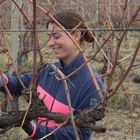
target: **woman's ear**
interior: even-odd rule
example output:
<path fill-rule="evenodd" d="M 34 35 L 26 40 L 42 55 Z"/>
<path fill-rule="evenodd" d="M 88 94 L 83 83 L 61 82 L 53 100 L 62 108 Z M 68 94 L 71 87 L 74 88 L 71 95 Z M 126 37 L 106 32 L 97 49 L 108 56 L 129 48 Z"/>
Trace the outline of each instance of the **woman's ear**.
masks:
<path fill-rule="evenodd" d="M 74 35 L 72 35 L 75 40 L 76 41 L 78 41 L 76 42 L 80 41 L 81 37 L 81 31 L 74 31 L 76 32 L 72 34 Z"/>

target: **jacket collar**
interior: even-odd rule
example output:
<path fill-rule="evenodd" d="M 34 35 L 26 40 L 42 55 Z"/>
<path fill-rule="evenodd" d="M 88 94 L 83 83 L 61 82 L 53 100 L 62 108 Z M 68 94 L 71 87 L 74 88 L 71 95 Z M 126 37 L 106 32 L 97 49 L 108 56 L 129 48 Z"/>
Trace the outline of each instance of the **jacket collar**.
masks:
<path fill-rule="evenodd" d="M 62 72 L 66 75 L 70 74 L 72 72 L 82 65 L 84 63 L 84 59 L 82 54 L 80 52 L 75 59 L 69 64 L 66 66 L 64 66 L 62 61 L 60 59 L 60 68 Z"/>

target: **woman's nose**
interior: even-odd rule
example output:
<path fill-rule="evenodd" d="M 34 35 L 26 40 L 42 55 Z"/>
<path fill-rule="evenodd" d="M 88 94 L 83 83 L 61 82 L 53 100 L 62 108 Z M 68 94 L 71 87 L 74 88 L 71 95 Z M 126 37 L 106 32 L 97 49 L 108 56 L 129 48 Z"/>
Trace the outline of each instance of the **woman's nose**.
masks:
<path fill-rule="evenodd" d="M 50 47 L 54 45 L 55 45 L 55 39 L 54 41 L 53 37 L 50 37 L 49 41 L 48 39 L 48 46 L 50 46 Z"/>

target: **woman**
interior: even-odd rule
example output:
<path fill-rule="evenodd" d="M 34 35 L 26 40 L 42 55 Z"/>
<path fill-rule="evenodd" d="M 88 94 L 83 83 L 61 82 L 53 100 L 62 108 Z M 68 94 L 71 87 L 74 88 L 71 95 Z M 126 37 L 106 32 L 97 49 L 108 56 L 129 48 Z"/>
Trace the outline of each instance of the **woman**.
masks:
<path fill-rule="evenodd" d="M 55 56 L 60 61 L 55 64 L 66 76 L 75 70 L 84 63 L 84 59 L 82 55 L 77 48 L 75 44 L 68 36 L 66 32 L 62 31 L 60 27 L 56 25 L 54 21 L 50 19 L 47 23 L 48 35 L 48 46 L 52 49 Z M 54 74 L 52 69 L 49 64 L 39 70 L 36 83 L 37 87 L 37 92 L 41 100 L 45 96 L 44 102 L 47 107 L 53 112 L 60 112 L 65 114 L 69 114 L 69 109 L 64 88 L 62 81 L 57 79 Z M 87 108 L 87 107 L 96 105 L 101 100 L 96 90 L 86 66 L 85 66 L 69 78 L 68 85 L 70 92 L 70 96 L 72 105 L 72 109 L 75 115 L 77 110 Z M 84 24 L 84 21 L 80 15 L 70 10 L 65 10 L 54 14 L 54 17 L 66 30 L 70 32 L 72 36 L 77 44 L 82 45 L 84 41 L 91 42 L 94 40 Z M 48 122 L 47 124 L 41 123 L 37 123 L 33 122 L 28 125 L 29 126 L 23 129 L 29 134 L 31 139 L 35 140 L 40 138 L 46 135 L 55 129 L 59 125 L 53 122 Z M 70 125 L 64 128 L 61 128 L 55 133 L 46 139 L 53 140 L 74 140 L 75 138 L 72 125 Z M 11 93 L 21 93 L 22 88 L 19 82 L 16 77 L 12 76 L 6 76 L 5 74 L 5 79 L 7 79 L 7 85 Z M 89 129 L 78 128 L 78 132 L 81 140 L 89 140 L 92 131 Z M 28 87 L 31 79 L 32 74 L 31 73 L 26 73 L 21 76 L 21 78 L 26 87 Z M 92 69 L 97 81 L 102 92 L 103 90 L 103 84 L 101 80 L 98 75 L 92 67 Z M 75 28 L 75 26 L 77 30 L 71 30 Z M 2 88 L 2 82 L 1 85 Z"/>

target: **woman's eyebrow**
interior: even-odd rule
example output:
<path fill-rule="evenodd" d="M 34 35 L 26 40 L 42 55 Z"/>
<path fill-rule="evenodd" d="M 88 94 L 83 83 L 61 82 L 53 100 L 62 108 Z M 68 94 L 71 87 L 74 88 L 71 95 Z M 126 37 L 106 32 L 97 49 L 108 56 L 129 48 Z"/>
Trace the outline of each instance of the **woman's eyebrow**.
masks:
<path fill-rule="evenodd" d="M 60 34 L 60 32 L 56 31 L 58 32 L 53 32 L 47 33 L 48 36 L 57 35 L 55 34 Z"/>

